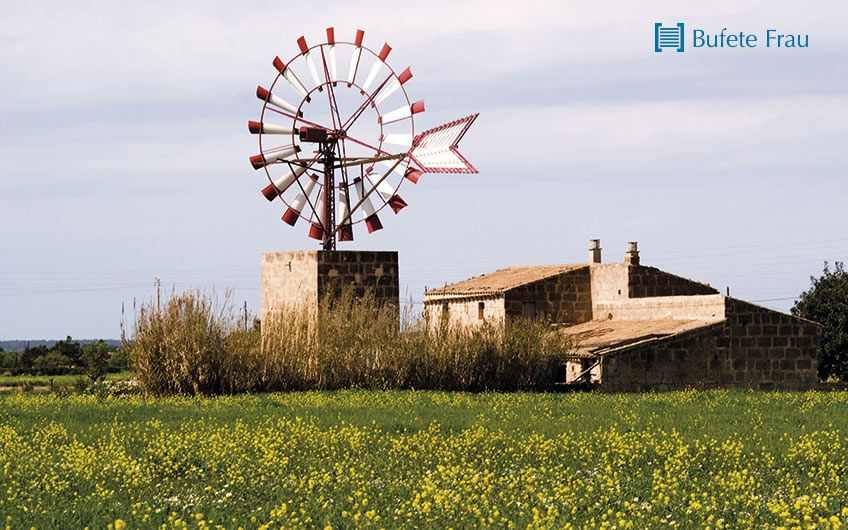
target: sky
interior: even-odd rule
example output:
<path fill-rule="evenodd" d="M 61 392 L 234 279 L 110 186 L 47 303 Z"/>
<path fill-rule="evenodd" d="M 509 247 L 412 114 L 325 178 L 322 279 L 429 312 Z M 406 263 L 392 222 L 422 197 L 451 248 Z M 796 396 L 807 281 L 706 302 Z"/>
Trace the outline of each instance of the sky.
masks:
<path fill-rule="evenodd" d="M 584 262 L 590 238 L 601 238 L 605 262 L 621 261 L 627 241 L 638 241 L 643 263 L 710 284 L 737 297 L 786 311 L 826 262 L 848 258 L 845 132 L 848 113 L 848 36 L 844 29 L 848 6 L 843 2 L 721 0 L 717 1 L 389 2 L 41 2 L 6 0 L 0 28 L 0 338 L 118 338 L 124 305 L 127 321 L 137 305 L 152 299 L 154 277 L 168 290 L 203 289 L 258 309 L 260 258 L 265 251 L 318 248 L 301 225 L 294 229 L 280 222 L 281 203 L 269 203 L 257 193 L 268 181 L 247 162 L 258 149 L 244 122 L 260 115 L 254 87 L 274 80 L 273 58 L 295 56 L 299 35 L 317 42 L 332 25 L 339 39 L 351 40 L 357 27 L 366 30 L 365 45 L 392 44 L 391 64 L 413 66 L 414 78 L 405 86 L 413 99 L 425 99 L 428 111 L 415 117 L 418 131 L 477 111 L 481 115 L 460 146 L 480 172 L 474 175 L 425 175 L 418 184 L 401 187 L 408 209 L 381 214 L 384 230 L 367 235 L 360 231 L 351 249 L 399 251 L 402 296 L 415 304 L 425 289 L 511 265 Z M 727 32 L 808 34 L 806 49 L 692 49 L 654 53 L 654 22 Z"/>

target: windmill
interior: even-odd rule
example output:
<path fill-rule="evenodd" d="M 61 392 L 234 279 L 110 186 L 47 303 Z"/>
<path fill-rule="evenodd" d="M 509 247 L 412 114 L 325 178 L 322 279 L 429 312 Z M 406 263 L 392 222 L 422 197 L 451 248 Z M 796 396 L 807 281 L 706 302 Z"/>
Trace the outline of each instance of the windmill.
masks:
<path fill-rule="evenodd" d="M 262 102 L 259 121 L 248 121 L 249 132 L 258 136 L 259 153 L 249 158 L 253 168 L 265 171 L 269 184 L 260 191 L 268 201 L 281 200 L 285 206 L 281 220 L 294 227 L 301 218 L 308 224 L 308 236 L 321 242 L 322 250 L 335 250 L 337 241 L 353 241 L 355 225 L 363 224 L 369 234 L 384 227 L 379 216 L 387 206 L 396 214 L 408 205 L 399 193 L 404 180 L 416 184 L 424 173 L 477 173 L 476 169 L 458 151 L 458 143 L 478 116 L 474 114 L 416 134 L 414 118 L 425 111 L 424 100 L 411 100 L 406 88 L 413 75 L 409 66 L 398 73 L 387 61 L 393 48 L 386 42 L 377 53 L 364 44 L 364 30 L 357 30 L 352 41 L 336 40 L 333 27 L 326 29 L 326 41 L 311 46 L 303 35 L 296 40 L 300 52 L 286 62 L 276 56 L 272 62 L 277 74 L 269 87 L 257 86 L 256 95 Z"/>

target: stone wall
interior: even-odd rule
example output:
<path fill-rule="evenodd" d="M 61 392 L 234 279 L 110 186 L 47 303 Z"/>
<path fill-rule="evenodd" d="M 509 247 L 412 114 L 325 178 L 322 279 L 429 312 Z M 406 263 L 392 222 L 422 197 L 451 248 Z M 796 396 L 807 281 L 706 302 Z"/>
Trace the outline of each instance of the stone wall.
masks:
<path fill-rule="evenodd" d="M 480 296 L 478 297 L 466 297 L 455 299 L 446 298 L 429 301 L 425 303 L 425 311 L 429 322 L 433 325 L 437 325 L 441 318 L 446 316 L 452 324 L 465 327 L 471 327 L 480 325 L 485 322 L 498 324 L 504 321 L 505 316 L 503 296 Z M 479 316 L 482 303 L 482 320 Z"/>
<path fill-rule="evenodd" d="M 587 359 L 571 360 L 566 361 L 565 374 L 565 383 L 575 383 L 580 375 L 589 369 L 588 378 L 585 375 L 580 382 L 597 383 L 601 382 L 601 365 L 592 358 L 585 358 Z"/>
<path fill-rule="evenodd" d="M 722 333 L 723 323 L 717 323 L 710 326 L 683 333 L 673 337 L 638 346 L 629 347 L 604 359 L 603 363 L 600 390 L 613 392 L 628 391 L 661 390 L 688 387 L 706 387 L 721 386 L 722 378 L 719 370 L 710 371 L 710 359 L 715 355 L 721 355 L 717 346 L 718 338 Z"/>
<path fill-rule="evenodd" d="M 611 353 L 603 362 L 601 389 L 607 391 L 634 391 L 691 387 L 744 387 L 764 389 L 804 389 L 814 387 L 818 380 L 816 360 L 821 329 L 817 324 L 730 298 L 726 302 L 726 320 L 668 338 L 629 347 Z"/>
<path fill-rule="evenodd" d="M 612 302 L 599 302 L 594 304 L 594 310 L 595 320 L 667 320 L 722 320 L 725 315 L 725 298 L 721 295 L 695 295 L 693 296 L 674 296 L 630 299 Z"/>
<path fill-rule="evenodd" d="M 719 294 L 717 290 L 708 285 L 690 280 L 682 277 L 667 273 L 653 267 L 633 266 L 628 269 L 628 284 L 629 298 L 636 298 L 670 296 L 698 295 Z"/>
<path fill-rule="evenodd" d="M 530 283 L 510 290 L 505 295 L 505 312 L 508 317 L 534 316 L 527 314 L 530 303 L 535 310 L 535 318 L 544 319 L 549 319 L 553 322 L 574 324 L 588 321 L 592 319 L 592 303 L 590 273 L 590 267 L 586 266 L 549 278 Z"/>
<path fill-rule="evenodd" d="M 640 319 L 670 318 L 689 319 L 720 319 L 724 306 L 717 291 L 710 286 L 663 272 L 658 269 L 621 263 L 608 264 L 592 264 L 552 277 L 510 289 L 505 293 L 504 312 L 506 317 L 532 316 L 564 324 L 574 324 L 611 318 Z M 457 295 L 453 297 L 440 297 L 431 299 L 448 300 L 451 307 L 449 314 L 458 316 L 458 323 L 472 323 L 477 320 L 477 299 L 472 295 Z M 640 300 L 651 300 L 644 304 Z"/>
<path fill-rule="evenodd" d="M 591 269 L 591 298 L 595 307 L 593 319 L 608 319 L 609 308 L 630 300 L 642 298 L 718 294 L 718 291 L 708 285 L 692 281 L 685 278 L 664 272 L 654 267 L 636 266 L 623 263 L 613 263 L 609 264 L 592 264 Z"/>
<path fill-rule="evenodd" d="M 399 284 L 398 253 L 389 251 L 316 251 L 318 267 L 317 272 L 317 290 L 319 299 L 329 295 L 337 295 L 346 287 L 352 289 L 355 296 L 361 296 L 368 292 L 372 293 L 379 303 L 399 306 Z"/>
<path fill-rule="evenodd" d="M 733 360 L 722 368 L 733 372 L 736 381 L 759 383 L 773 383 L 776 388 L 804 388 L 818 381 L 817 358 L 822 329 L 819 324 L 727 297 L 727 317 L 726 332 L 719 342 L 719 347 L 730 348 Z"/>
<path fill-rule="evenodd" d="M 345 287 L 351 288 L 355 296 L 361 296 L 367 291 L 373 293 L 379 302 L 399 306 L 398 252 L 342 251 L 288 251 L 265 253 L 262 258 L 261 285 L 261 314 L 263 319 L 271 312 L 287 307 L 300 306 L 310 308 L 317 308 L 319 301 L 328 295 L 339 293 Z"/>
<path fill-rule="evenodd" d="M 622 263 L 616 263 L 614 264 L 593 264 L 591 267 L 591 298 L 594 304 L 603 303 L 610 303 L 627 299 L 629 295 L 628 284 L 628 272 L 629 266 Z M 605 315 L 595 315 L 593 319 L 598 319 L 605 318 Z"/>
<path fill-rule="evenodd" d="M 263 254 L 261 269 L 261 315 L 262 320 L 270 312 L 277 311 L 285 307 L 304 305 L 310 307 L 317 307 L 318 299 L 317 287 L 318 283 L 318 276 L 317 253 L 313 251 L 290 251 L 286 252 L 268 252 Z"/>

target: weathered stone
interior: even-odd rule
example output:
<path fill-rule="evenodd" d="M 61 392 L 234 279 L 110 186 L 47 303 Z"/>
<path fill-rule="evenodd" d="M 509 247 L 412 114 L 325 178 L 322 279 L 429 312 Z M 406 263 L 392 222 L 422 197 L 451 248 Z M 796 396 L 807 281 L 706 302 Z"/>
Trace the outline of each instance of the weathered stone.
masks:
<path fill-rule="evenodd" d="M 508 286 L 496 272 L 453 285 L 475 288 L 473 293 L 451 292 L 451 286 L 424 295 L 427 314 L 445 314 L 455 323 L 469 325 L 493 318 L 503 321 L 513 317 L 528 316 L 547 319 L 559 324 L 562 333 L 580 329 L 592 334 L 619 333 L 613 341 L 596 343 L 603 357 L 597 377 L 601 390 L 620 391 L 666 388 L 730 386 L 789 388 L 809 388 L 817 382 L 817 365 L 815 361 L 821 330 L 816 324 L 722 295 L 710 286 L 631 262 L 625 263 L 538 267 L 539 278 L 532 279 L 532 268 L 522 268 L 523 282 Z M 644 323 L 642 335 L 637 328 L 617 325 L 620 321 Z M 489 277 L 493 281 L 491 294 L 484 295 Z M 484 300 L 483 319 L 478 304 Z"/>
<path fill-rule="evenodd" d="M 271 312 L 294 306 L 314 308 L 327 296 L 337 295 L 345 288 L 354 288 L 354 294 L 361 296 L 368 290 L 376 296 L 378 303 L 398 307 L 399 279 L 397 273 L 397 252 L 342 251 L 291 251 L 287 252 L 270 252 L 263 255 L 262 262 L 261 297 L 261 314 L 263 319 Z"/>

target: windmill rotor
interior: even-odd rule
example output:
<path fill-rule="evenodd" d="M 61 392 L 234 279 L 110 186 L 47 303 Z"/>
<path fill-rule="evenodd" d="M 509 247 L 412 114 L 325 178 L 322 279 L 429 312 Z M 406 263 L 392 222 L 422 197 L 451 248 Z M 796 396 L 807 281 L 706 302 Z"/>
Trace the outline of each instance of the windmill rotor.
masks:
<path fill-rule="evenodd" d="M 268 87 L 258 86 L 255 94 L 262 104 L 258 121 L 248 121 L 248 131 L 258 137 L 259 152 L 250 157 L 251 166 L 266 173 L 268 183 L 260 192 L 269 201 L 281 200 L 285 206 L 281 220 L 294 227 L 301 218 L 307 222 L 309 237 L 320 240 L 324 250 L 335 250 L 337 241 L 353 241 L 355 225 L 363 224 L 368 234 L 384 228 L 379 215 L 388 207 L 395 215 L 408 205 L 399 192 L 403 182 L 418 183 L 423 173 L 472 173 L 477 171 L 457 150 L 457 144 L 475 119 L 473 115 L 415 135 L 415 117 L 426 111 L 423 100 L 412 101 L 406 87 L 413 77 L 411 67 L 397 71 L 387 63 L 393 47 L 386 43 L 376 52 L 365 45 L 365 31 L 357 30 L 352 41 L 338 41 L 333 27 L 326 29 L 326 39 L 312 46 L 303 35 L 296 40 L 299 52 L 287 61 L 275 56 L 272 63 L 277 75 Z"/>

